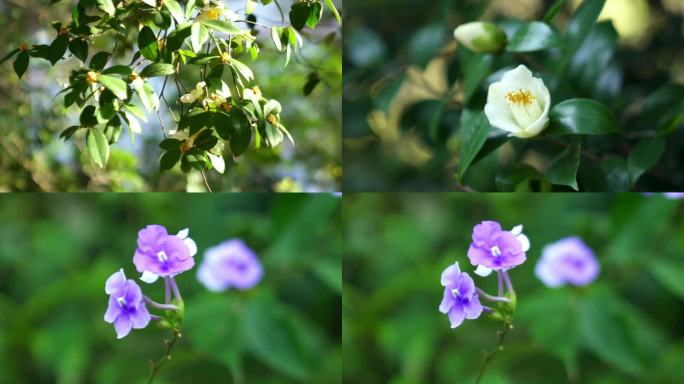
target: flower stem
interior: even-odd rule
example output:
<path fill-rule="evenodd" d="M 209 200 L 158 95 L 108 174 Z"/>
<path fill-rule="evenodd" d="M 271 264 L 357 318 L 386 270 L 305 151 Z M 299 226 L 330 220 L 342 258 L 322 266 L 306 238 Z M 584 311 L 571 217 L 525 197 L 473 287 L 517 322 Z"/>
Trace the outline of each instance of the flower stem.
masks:
<path fill-rule="evenodd" d="M 497 302 L 511 303 L 510 302 L 508 298 L 500 296 L 493 296 L 486 293 L 481 289 L 476 287 L 476 290 L 479 296 L 484 298 L 490 301 Z"/>
<path fill-rule="evenodd" d="M 500 271 L 497 271 L 498 281 L 498 294 L 499 296 L 503 296 L 503 278 L 502 271 L 498 270 Z"/>
<path fill-rule="evenodd" d="M 161 304 L 156 302 L 152 300 L 146 296 L 143 296 L 145 303 L 149 305 L 154 308 L 162 310 L 167 310 L 174 311 L 178 310 L 178 307 L 174 305 L 170 304 Z"/>
<path fill-rule="evenodd" d="M 168 277 L 164 277 L 165 285 L 165 303 L 168 304 L 171 302 L 171 295 L 169 279 Z"/>
<path fill-rule="evenodd" d="M 497 331 L 498 339 L 497 346 L 492 350 L 484 354 L 483 362 L 479 371 L 475 384 L 479 384 L 480 383 L 487 368 L 497 351 L 503 350 L 503 345 L 505 337 L 508 332 L 513 329 L 513 325 L 508 321 L 504 323 L 504 329 Z"/>
<path fill-rule="evenodd" d="M 166 361 L 171 359 L 170 353 L 172 348 L 175 344 L 181 337 L 180 332 L 174 330 L 173 334 L 173 338 L 170 340 L 164 340 L 165 349 L 164 353 L 160 359 L 155 363 L 150 362 L 151 366 L 151 372 L 150 376 L 148 380 L 148 384 L 152 383 L 156 375 L 162 364 Z"/>
<path fill-rule="evenodd" d="M 182 299 L 178 288 L 174 278 L 172 277 L 174 276 L 170 276 L 169 279 L 170 285 L 174 295 L 177 301 L 181 301 Z"/>
<path fill-rule="evenodd" d="M 513 288 L 512 283 L 509 276 L 507 271 L 504 270 L 502 273 L 503 275 L 503 279 L 506 285 L 506 287 L 509 292 L 509 293 L 513 295 L 515 293 Z"/>

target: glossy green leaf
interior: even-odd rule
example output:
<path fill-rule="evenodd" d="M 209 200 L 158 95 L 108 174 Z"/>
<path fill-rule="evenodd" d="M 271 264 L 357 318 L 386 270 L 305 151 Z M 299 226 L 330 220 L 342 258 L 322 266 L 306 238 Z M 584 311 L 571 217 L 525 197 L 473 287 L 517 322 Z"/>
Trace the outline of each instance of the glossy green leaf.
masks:
<path fill-rule="evenodd" d="M 339 13 L 336 8 L 332 0 L 324 0 L 324 2 L 331 12 L 332 12 L 336 19 L 339 25 L 340 23 L 341 25 L 341 19 Z"/>
<path fill-rule="evenodd" d="M 534 168 L 527 164 L 517 163 L 500 170 L 495 177 L 496 190 L 500 192 L 524 192 L 529 190 L 529 183 L 522 184 L 531 180 L 537 180 L 541 178 L 539 172 Z"/>
<path fill-rule="evenodd" d="M 149 77 L 164 76 L 171 75 L 175 73 L 175 69 L 172 64 L 164 63 L 152 63 L 143 69 L 139 74 L 143 77 Z"/>
<path fill-rule="evenodd" d="M 0 65 L 1 65 L 6 61 L 10 59 L 15 55 L 20 52 L 20 50 L 19 48 L 15 48 L 9 52 L 1 59 L 0 60 Z"/>
<path fill-rule="evenodd" d="M 88 130 L 86 137 L 86 148 L 90 156 L 96 165 L 102 168 L 104 168 L 108 160 L 110 150 L 108 141 L 102 131 L 96 128 L 93 128 Z"/>
<path fill-rule="evenodd" d="M 460 128 L 462 144 L 459 154 L 458 178 L 462 179 L 471 163 L 484 144 L 491 129 L 492 128 L 483 112 L 476 113 L 470 110 L 463 110 L 461 115 Z"/>
<path fill-rule="evenodd" d="M 591 30 L 605 4 L 605 0 L 591 0 L 587 1 L 583 1 L 574 14 L 567 26 L 563 37 L 565 44 L 565 52 L 562 63 L 555 67 L 557 73 L 562 73 L 565 69 L 570 60 Z"/>
<path fill-rule="evenodd" d="M 545 23 L 550 23 L 563 6 L 565 4 L 566 0 L 556 0 L 548 10 L 542 19 Z"/>
<path fill-rule="evenodd" d="M 306 21 L 306 26 L 313 30 L 321 19 L 323 10 L 322 6 L 319 2 L 315 2 L 311 4 L 310 11 L 308 17 Z"/>
<path fill-rule="evenodd" d="M 610 156 L 602 160 L 601 167 L 605 176 L 605 180 L 609 191 L 616 192 L 624 192 L 628 191 L 631 185 L 629 172 L 625 160 L 618 156 Z"/>
<path fill-rule="evenodd" d="M 99 74 L 99 82 L 108 89 L 118 98 L 123 100 L 127 99 L 127 95 L 128 87 L 126 83 L 122 80 L 116 77 L 103 74 Z"/>
<path fill-rule="evenodd" d="M 631 183 L 634 184 L 642 174 L 655 165 L 661 158 L 665 150 L 666 145 L 665 140 L 659 137 L 655 137 L 640 141 L 629 154 L 627 162 L 627 168 L 630 175 Z"/>
<path fill-rule="evenodd" d="M 578 190 L 576 178 L 580 162 L 580 158 L 581 152 L 579 139 L 575 139 L 572 144 L 551 161 L 543 173 L 546 180 L 553 184 L 571 186 L 574 190 Z"/>
<path fill-rule="evenodd" d="M 28 67 L 29 61 L 29 54 L 25 51 L 21 51 L 17 56 L 14 61 L 13 66 L 15 72 L 20 79 L 26 71 Z"/>
<path fill-rule="evenodd" d="M 170 150 L 166 152 L 161 156 L 160 161 L 160 170 L 168 170 L 173 168 L 177 164 L 181 157 L 181 152 L 177 149 L 173 150 Z"/>
<path fill-rule="evenodd" d="M 510 52 L 526 52 L 537 51 L 557 46 L 562 43 L 559 33 L 551 26 L 543 22 L 535 21 L 534 22 L 526 23 L 521 26 L 512 37 L 506 46 L 506 50 Z"/>
<path fill-rule="evenodd" d="M 140 31 L 138 37 L 138 43 L 140 51 L 143 57 L 147 59 L 152 61 L 156 61 L 158 56 L 159 50 L 157 39 L 153 31 L 149 27 L 145 26 Z"/>
<path fill-rule="evenodd" d="M 102 70 L 106 64 L 110 56 L 110 52 L 99 52 L 92 56 L 89 64 L 90 68 L 96 71 Z"/>
<path fill-rule="evenodd" d="M 53 41 L 50 46 L 49 51 L 49 61 L 54 65 L 58 61 L 62 59 L 66 51 L 69 44 L 69 38 L 67 34 L 59 34 Z"/>
<path fill-rule="evenodd" d="M 219 32 L 230 34 L 237 34 L 242 31 L 234 22 L 227 20 L 214 19 L 216 20 L 203 20 L 202 24 Z"/>
<path fill-rule="evenodd" d="M 609 111 L 607 107 L 600 103 L 589 99 L 571 99 L 562 102 L 551 108 L 549 115 L 550 121 L 550 127 L 545 131 L 549 134 L 565 135 L 570 134 L 594 135 L 603 134 L 607 134 L 617 132 L 619 128 L 613 114 Z"/>
<path fill-rule="evenodd" d="M 113 0 L 97 0 L 97 2 L 98 8 L 107 14 L 112 17 L 115 15 L 116 9 Z"/>
<path fill-rule="evenodd" d="M 75 38 L 69 42 L 69 49 L 71 53 L 85 63 L 87 59 L 88 55 L 88 45 L 86 41 L 79 38 Z"/>
<path fill-rule="evenodd" d="M 492 68 L 493 56 L 488 54 L 478 54 L 473 52 L 462 46 L 460 46 L 458 51 L 461 62 L 461 68 L 463 81 L 462 84 L 462 88 L 464 104 L 468 103 L 482 82 L 487 76 Z"/>
<path fill-rule="evenodd" d="M 180 4 L 175 0 L 163 0 L 162 4 L 167 8 L 170 13 L 177 23 L 183 23 L 185 20 L 184 12 Z"/>
<path fill-rule="evenodd" d="M 197 53 L 201 51 L 203 44 L 209 39 L 209 34 L 207 29 L 202 23 L 198 22 L 193 22 L 191 29 L 191 44 L 194 52 Z"/>
<path fill-rule="evenodd" d="M 684 262 L 672 260 L 664 258 L 659 258 L 661 259 L 653 260 L 647 264 L 650 272 L 656 279 L 661 284 L 667 289 L 684 300 L 684 279 L 681 277 L 684 276 Z"/>
<path fill-rule="evenodd" d="M 293 4 L 289 13 L 289 17 L 290 23 L 294 29 L 301 30 L 307 23 L 307 19 L 309 18 L 310 10 L 310 5 L 305 2 L 302 2 Z"/>

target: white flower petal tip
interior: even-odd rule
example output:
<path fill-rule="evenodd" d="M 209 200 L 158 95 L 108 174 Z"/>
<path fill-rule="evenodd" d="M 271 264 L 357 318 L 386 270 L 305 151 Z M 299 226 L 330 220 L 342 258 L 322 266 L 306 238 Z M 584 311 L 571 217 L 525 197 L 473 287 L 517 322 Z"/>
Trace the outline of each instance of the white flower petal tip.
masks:
<path fill-rule="evenodd" d="M 523 252 L 527 252 L 530 248 L 530 242 L 527 236 L 521 233 L 522 234 L 517 235 L 516 237 L 519 242 L 520 242 L 521 246 Z"/>
<path fill-rule="evenodd" d="M 188 237 L 189 233 L 189 229 L 187 228 L 185 228 L 178 232 L 176 236 L 181 239 L 184 239 Z"/>
<path fill-rule="evenodd" d="M 509 136 L 521 138 L 530 138 L 538 135 L 548 126 L 549 120 L 548 116 L 551 103 L 550 94 L 542 79 L 533 77 L 532 72 L 523 65 L 519 66 L 504 73 L 500 81 L 494 83 L 489 86 L 487 101 L 484 110 L 490 124 L 499 129 L 509 132 Z"/>
<path fill-rule="evenodd" d="M 154 274 L 147 271 L 144 271 L 140 278 L 140 280 L 146 283 L 150 284 L 156 282 L 159 277 L 159 275 Z"/>
<path fill-rule="evenodd" d="M 490 269 L 479 264 L 474 272 L 474 273 L 480 276 L 485 277 L 489 276 L 492 272 L 492 269 Z"/>
<path fill-rule="evenodd" d="M 194 256 L 197 252 L 197 247 L 195 242 L 190 238 L 186 238 L 182 240 L 188 249 L 191 257 Z"/>
<path fill-rule="evenodd" d="M 515 236 L 516 236 L 522 233 L 523 227 L 523 225 L 518 225 L 514 227 L 513 227 L 510 232 Z"/>

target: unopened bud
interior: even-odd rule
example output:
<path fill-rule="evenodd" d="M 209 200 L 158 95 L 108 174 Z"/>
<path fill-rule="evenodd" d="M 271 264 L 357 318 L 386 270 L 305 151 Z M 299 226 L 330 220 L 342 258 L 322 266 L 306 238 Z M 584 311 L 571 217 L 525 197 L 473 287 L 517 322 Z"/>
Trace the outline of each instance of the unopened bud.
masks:
<path fill-rule="evenodd" d="M 92 71 L 89 71 L 86 75 L 86 80 L 88 84 L 93 84 L 98 82 L 99 77 L 97 73 Z"/>
<path fill-rule="evenodd" d="M 487 22 L 471 22 L 458 26 L 454 31 L 454 37 L 463 45 L 469 49 L 477 53 L 498 53 L 505 47 L 507 40 L 504 31 L 493 23 Z"/>

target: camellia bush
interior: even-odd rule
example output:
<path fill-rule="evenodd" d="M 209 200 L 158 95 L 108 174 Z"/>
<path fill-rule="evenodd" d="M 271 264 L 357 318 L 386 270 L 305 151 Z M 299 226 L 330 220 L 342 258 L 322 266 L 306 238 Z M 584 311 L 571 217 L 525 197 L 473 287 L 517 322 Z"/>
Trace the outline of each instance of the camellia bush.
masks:
<path fill-rule="evenodd" d="M 293 4 L 287 15 L 277 1 L 267 0 L 256 1 L 248 0 L 238 13 L 227 7 L 223 1 L 205 0 L 144 0 L 136 1 L 114 0 L 80 0 L 73 7 L 70 20 L 53 22 L 54 38 L 50 44 L 22 44 L 9 52 L 0 62 L 12 60 L 14 71 L 21 78 L 33 60 L 42 59 L 54 65 L 70 57 L 77 57 L 82 64 L 68 76 L 68 84 L 60 93 L 65 108 L 75 105 L 80 109 L 79 124 L 64 129 L 60 136 L 65 140 L 83 141 L 82 147 L 99 167 L 106 167 L 110 153 L 110 146 L 118 141 L 123 129 L 128 129 L 132 141 L 142 133 L 141 122 L 147 121 L 147 113 L 167 114 L 172 117 L 174 127 L 161 127 L 165 139 L 158 144 L 164 151 L 160 161 L 160 169 L 167 170 L 179 164 L 182 171 L 213 169 L 221 173 L 225 171 L 224 146 L 236 158 L 247 151 L 276 147 L 285 140 L 294 141 L 281 118 L 282 106 L 275 95 L 264 95 L 259 86 L 258 73 L 254 73 L 249 63 L 259 61 L 259 52 L 263 42 L 257 40 L 257 35 L 270 36 L 271 43 L 284 57 L 285 67 L 303 45 L 306 30 L 313 30 L 324 15 L 325 8 L 339 21 L 340 17 L 332 1 L 304 0 Z M 252 14 L 261 5 L 277 7 L 284 22 L 266 26 Z M 180 73 L 195 72 L 199 81 L 195 84 L 182 84 Z M 95 39 L 109 39 L 111 49 L 93 52 Z M 308 95 L 320 81 L 313 71 L 303 89 Z M 162 88 L 157 92 L 151 85 L 150 79 L 163 78 Z M 175 104 L 167 100 L 170 92 L 180 96 Z"/>
<path fill-rule="evenodd" d="M 674 61 L 665 54 L 676 41 L 678 22 L 655 5 L 635 17 L 647 20 L 650 12 L 663 16 L 658 26 L 658 37 L 638 48 L 626 45 L 616 26 L 629 11 L 631 2 L 596 0 L 572 1 L 535 1 L 539 10 L 535 19 L 523 20 L 510 16 L 526 4 L 515 2 L 496 2 L 507 17 L 499 18 L 489 8 L 490 1 L 463 1 L 442 5 L 445 23 L 435 19 L 403 42 L 390 40 L 388 26 L 381 21 L 352 32 L 346 50 L 351 67 L 346 93 L 350 122 L 345 128 L 347 146 L 360 154 L 349 157 L 354 174 L 347 173 L 347 185 L 352 189 L 446 189 L 468 191 L 677 191 L 684 187 L 681 176 L 680 128 L 684 119 L 683 89 Z M 368 92 L 371 106 L 365 116 L 353 112 L 364 109 L 363 90 Z M 391 50 L 397 51 L 393 68 L 380 58 Z M 379 161 L 362 153 L 376 141 Z M 367 41 L 376 48 L 354 53 L 354 45 Z M 372 162 L 371 170 L 384 165 L 384 169 L 372 172 L 362 166 Z M 372 177 L 375 173 L 386 181 L 382 184 Z M 371 135 L 365 136 L 362 127 L 367 124 Z M 397 63 L 411 62 L 408 70 Z M 403 167 L 391 165 L 390 161 L 404 163 Z M 615 8 L 624 2 L 626 11 Z M 652 62 L 644 66 L 644 58 L 649 57 Z"/>

